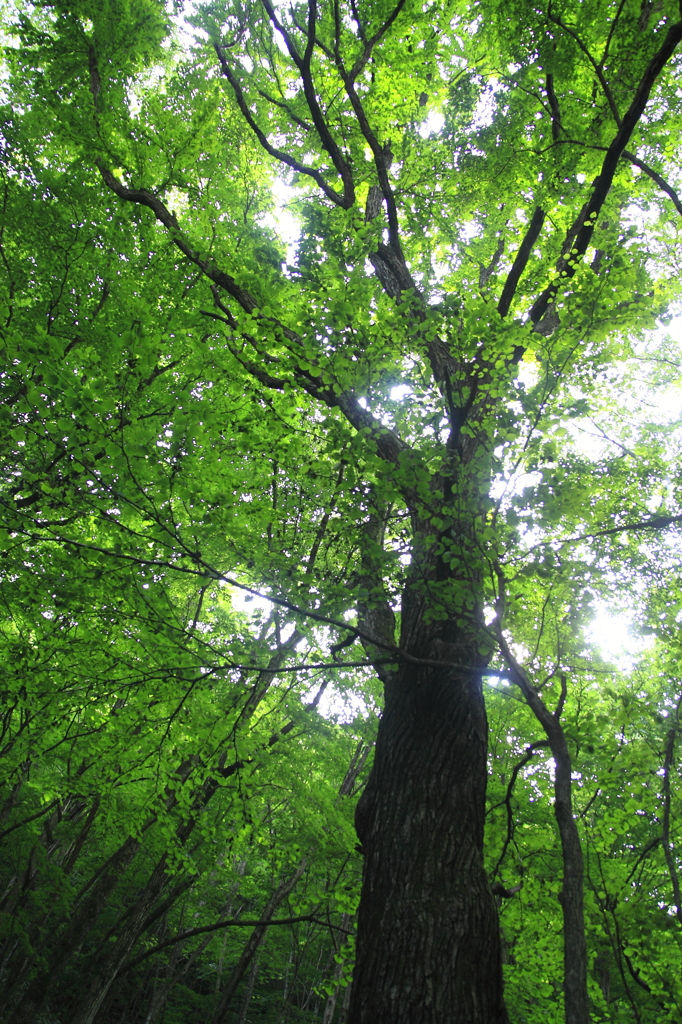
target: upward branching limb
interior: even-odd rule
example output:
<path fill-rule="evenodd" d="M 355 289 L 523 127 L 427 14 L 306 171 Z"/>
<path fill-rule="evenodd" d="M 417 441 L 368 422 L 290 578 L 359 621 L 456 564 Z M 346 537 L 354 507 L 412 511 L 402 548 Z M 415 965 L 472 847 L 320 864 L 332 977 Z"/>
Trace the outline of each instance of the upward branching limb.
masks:
<path fill-rule="evenodd" d="M 591 197 L 586 205 L 583 222 L 577 233 L 571 252 L 571 258 L 558 280 L 548 285 L 535 301 L 529 313 L 531 323 L 538 324 L 554 299 L 562 283 L 570 279 L 575 273 L 590 244 L 598 216 L 609 193 L 618 163 L 646 107 L 652 90 L 661 72 L 682 39 L 682 21 L 670 25 L 662 44 L 645 69 L 634 96 L 616 134 L 606 152 L 599 175 L 595 180 Z"/>
<path fill-rule="evenodd" d="M 607 38 L 600 62 L 599 61 L 599 66 L 603 71 L 608 55 L 610 46 L 620 17 L 625 6 L 626 0 L 620 0 L 620 4 L 616 13 L 612 20 Z"/>
<path fill-rule="evenodd" d="M 339 59 L 337 67 L 363 136 L 372 151 L 379 184 L 386 202 L 389 244 L 396 258 L 401 264 L 411 283 L 409 287 L 417 289 L 406 266 L 401 244 L 397 208 L 393 191 L 388 174 L 391 161 L 385 146 L 380 143 L 375 133 L 371 127 L 362 103 L 357 93 L 352 75 L 347 72 Z"/>
<path fill-rule="evenodd" d="M 554 142 L 558 142 L 562 128 L 560 110 L 554 87 L 554 77 L 552 73 L 547 73 L 546 78 L 546 90 L 550 108 L 552 125 L 552 137 Z"/>
<path fill-rule="evenodd" d="M 349 210 L 355 201 L 354 181 L 350 164 L 335 140 L 325 119 L 316 94 L 312 77 L 311 62 L 315 38 L 316 6 L 314 0 L 310 0 L 306 47 L 303 57 L 299 54 L 291 35 L 277 17 L 270 0 L 262 0 L 263 5 L 272 23 L 282 36 L 291 58 L 299 72 L 307 105 L 314 125 L 324 149 L 329 156 L 343 183 L 343 202 L 338 204 Z"/>
<path fill-rule="evenodd" d="M 332 196 L 320 173 L 313 169 L 321 188 L 338 205 L 346 207 L 354 202 L 354 190 L 350 166 L 334 141 L 322 113 L 314 88 L 311 69 L 313 43 L 317 44 L 329 58 L 333 58 L 363 136 L 372 151 L 381 194 L 385 202 L 388 225 L 388 244 L 381 242 L 369 257 L 386 294 L 397 300 L 403 292 L 411 291 L 416 295 L 421 294 L 403 256 L 397 206 L 389 175 L 392 158 L 389 144 L 380 141 L 370 123 L 353 81 L 371 55 L 373 49 L 394 23 L 403 8 L 405 0 L 399 0 L 386 21 L 367 41 L 361 57 L 349 72 L 344 66 L 339 47 L 332 53 L 316 36 L 316 8 L 311 2 L 307 26 L 297 26 L 306 39 L 305 54 L 300 53 L 290 32 L 277 15 L 269 0 L 262 0 L 272 24 L 282 36 L 292 60 L 298 69 L 313 122 L 324 148 L 331 157 L 344 182 L 343 197 L 336 193 Z M 223 72 L 233 85 L 240 109 L 266 150 L 275 157 L 293 167 L 292 157 L 272 147 L 256 124 L 239 84 L 231 70 L 224 54 L 216 47 Z M 436 381 L 443 381 L 446 367 L 453 362 L 447 347 L 437 339 L 427 341 L 430 360 Z M 355 424 L 364 417 L 357 402 L 336 402 Z M 392 451 L 388 457 L 394 462 L 396 453 Z"/>
<path fill-rule="evenodd" d="M 621 120 L 613 95 L 603 72 L 602 67 L 593 56 L 576 31 L 552 13 L 550 8 L 549 19 L 574 39 L 580 49 L 585 55 L 592 66 L 596 76 L 601 86 L 608 103 L 615 122 L 620 128 Z"/>
<path fill-rule="evenodd" d="M 149 208 L 169 232 L 174 243 L 187 259 L 200 269 L 206 277 L 232 297 L 245 312 L 252 313 L 257 307 L 256 301 L 247 290 L 238 285 L 234 278 L 217 267 L 212 261 L 201 256 L 190 244 L 181 232 L 176 217 L 157 196 L 145 189 L 131 189 L 122 184 L 111 171 L 107 169 L 100 159 L 95 162 L 104 182 L 119 198 Z"/>
<path fill-rule="evenodd" d="M 506 280 L 497 308 L 501 317 L 505 317 L 508 312 L 522 274 L 527 264 L 529 257 L 542 229 L 545 218 L 545 212 L 538 206 L 535 210 Z"/>
<path fill-rule="evenodd" d="M 264 90 L 259 89 L 258 93 L 269 102 L 285 111 L 288 117 L 303 130 L 308 133 L 314 130 L 312 125 L 298 116 L 291 108 L 289 104 L 272 96 Z"/>
<path fill-rule="evenodd" d="M 318 185 L 323 192 L 334 204 L 343 208 L 350 208 L 354 199 L 349 197 L 346 191 L 339 193 L 327 183 L 321 172 L 300 162 L 284 151 L 272 145 L 265 134 L 257 123 L 245 99 L 240 83 L 232 71 L 223 49 L 215 43 L 215 51 L 219 61 L 223 75 L 229 82 L 233 90 L 237 104 L 244 118 L 263 148 L 270 156 L 301 174 L 312 178 Z M 308 131 L 308 126 L 297 117 L 295 122 L 304 126 Z"/>
<path fill-rule="evenodd" d="M 366 41 L 364 49 L 361 55 L 354 64 L 350 72 L 350 79 L 354 81 L 367 64 L 375 47 L 380 41 L 393 24 L 403 8 L 406 0 L 398 0 L 397 4 L 387 19 L 377 31 L 377 32 Z"/>
<path fill-rule="evenodd" d="M 260 317 L 255 298 L 237 283 L 235 279 L 197 252 L 182 233 L 176 218 L 157 196 L 145 189 L 130 189 L 123 185 L 99 160 L 97 164 L 104 182 L 121 199 L 148 207 L 169 231 L 174 243 L 181 252 L 204 273 L 210 281 L 236 301 L 243 311 Z M 361 405 L 356 395 L 348 391 L 338 394 L 321 378 L 306 370 L 291 370 L 293 382 L 312 397 L 331 408 L 338 408 L 355 429 L 363 430 L 382 458 L 393 465 L 399 464 L 400 455 L 410 448 L 393 430 L 386 427 Z M 281 390 L 285 383 L 284 378 L 276 378 L 239 354 L 243 366 L 265 386 Z M 263 319 L 279 334 L 281 342 L 295 347 L 301 343 L 298 335 L 279 320 L 268 317 Z M 415 499 L 411 492 L 405 496 L 410 503 Z"/>

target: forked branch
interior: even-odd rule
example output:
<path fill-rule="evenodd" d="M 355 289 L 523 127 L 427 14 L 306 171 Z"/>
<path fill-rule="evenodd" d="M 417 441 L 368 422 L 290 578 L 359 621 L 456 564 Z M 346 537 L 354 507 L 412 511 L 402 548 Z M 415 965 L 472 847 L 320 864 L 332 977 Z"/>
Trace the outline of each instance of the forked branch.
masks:
<path fill-rule="evenodd" d="M 316 0 L 309 0 L 308 9 L 308 26 L 306 32 L 306 48 L 302 57 L 299 52 L 290 33 L 278 18 L 270 0 L 262 0 L 263 5 L 273 25 L 282 36 L 290 56 L 299 72 L 305 97 L 313 123 L 322 144 L 343 182 L 343 202 L 337 203 L 347 209 L 351 207 L 355 201 L 353 177 L 350 166 L 330 131 L 317 98 L 312 76 L 311 63 L 315 40 L 316 8 Z"/>
<path fill-rule="evenodd" d="M 363 51 L 361 55 L 354 64 L 349 74 L 350 79 L 354 82 L 358 75 L 366 65 L 376 45 L 383 37 L 395 21 L 404 6 L 406 0 L 398 0 L 397 4 L 387 19 L 374 35 L 367 40 Z"/>
<path fill-rule="evenodd" d="M 148 207 L 169 231 L 174 243 L 181 252 L 202 271 L 212 283 L 222 289 L 236 301 L 243 311 L 261 317 L 256 301 L 247 290 L 238 285 L 235 279 L 197 252 L 183 235 L 176 218 L 159 197 L 145 189 L 131 189 L 122 184 L 99 160 L 97 165 L 104 182 L 120 199 Z M 398 466 L 402 454 L 410 448 L 393 430 L 386 427 L 368 410 L 361 405 L 356 395 L 350 390 L 337 395 L 330 385 L 309 371 L 298 369 L 290 372 L 297 386 L 330 408 L 338 408 L 355 430 L 362 430 L 384 460 Z M 283 343 L 295 351 L 301 342 L 300 337 L 279 320 L 271 317 L 262 318 L 275 331 Z M 244 367 L 265 386 L 280 390 L 283 384 L 281 379 L 272 377 L 253 364 Z M 410 503 L 415 499 L 410 492 L 406 497 Z"/>
<path fill-rule="evenodd" d="M 595 59 L 576 31 L 556 16 L 550 10 L 549 19 L 555 24 L 572 37 L 580 49 L 585 55 L 592 66 L 596 76 L 601 86 L 610 108 L 613 118 L 619 128 L 622 122 L 612 93 L 604 75 L 602 67 Z"/>
<path fill-rule="evenodd" d="M 304 164 L 297 160 L 288 153 L 272 145 L 256 121 L 247 103 L 240 83 L 233 73 L 222 47 L 215 43 L 215 51 L 220 63 L 222 73 L 232 87 L 239 110 L 258 140 L 261 146 L 270 156 L 301 174 L 312 178 L 318 185 L 326 197 L 336 205 L 346 209 L 350 207 L 354 200 L 345 187 L 343 193 L 338 192 L 328 184 L 320 171 Z M 295 118 L 295 123 L 308 128 L 299 118 Z"/>
<path fill-rule="evenodd" d="M 532 323 L 537 324 L 542 318 L 562 285 L 574 275 L 591 242 L 598 216 L 609 193 L 618 163 L 645 109 L 653 87 L 665 65 L 682 39 L 682 21 L 670 26 L 663 42 L 657 53 L 652 57 L 640 81 L 632 101 L 612 142 L 605 154 L 600 173 L 594 183 L 592 194 L 586 206 L 583 222 L 577 233 L 571 252 L 571 258 L 557 281 L 550 284 L 538 297 L 530 310 L 529 317 Z"/>

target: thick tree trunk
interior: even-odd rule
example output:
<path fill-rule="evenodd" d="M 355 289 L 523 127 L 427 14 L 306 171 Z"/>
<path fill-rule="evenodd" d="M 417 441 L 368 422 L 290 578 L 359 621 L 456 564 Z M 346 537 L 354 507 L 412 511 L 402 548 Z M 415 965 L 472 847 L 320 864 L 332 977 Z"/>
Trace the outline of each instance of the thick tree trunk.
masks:
<path fill-rule="evenodd" d="M 496 904 L 483 868 L 483 834 L 486 785 L 487 725 L 479 672 L 460 673 L 446 668 L 408 665 L 386 685 L 385 709 L 379 727 L 375 762 L 366 791 L 359 802 L 356 824 L 365 859 L 361 900 L 358 917 L 357 959 L 347 1024 L 501 1024 L 507 1020 L 502 993 L 501 948 Z M 437 641 L 418 651 L 423 659 L 471 664 L 471 652 Z"/>

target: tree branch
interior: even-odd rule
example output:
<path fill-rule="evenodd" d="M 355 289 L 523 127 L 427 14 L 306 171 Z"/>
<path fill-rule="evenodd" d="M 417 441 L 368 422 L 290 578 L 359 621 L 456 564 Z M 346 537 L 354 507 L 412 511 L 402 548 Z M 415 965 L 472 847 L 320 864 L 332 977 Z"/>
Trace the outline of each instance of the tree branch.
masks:
<path fill-rule="evenodd" d="M 265 920 L 244 920 L 240 919 L 217 922 L 211 925 L 200 927 L 183 932 L 161 943 L 130 961 L 121 970 L 118 975 L 119 977 L 140 964 L 140 963 L 164 949 L 198 935 L 210 933 L 228 927 L 265 927 L 281 925 L 288 925 L 301 922 L 312 922 L 328 928 L 334 929 L 349 934 L 353 934 L 349 930 L 318 918 L 314 915 L 303 915 L 294 917 Z"/>
<path fill-rule="evenodd" d="M 618 162 L 645 109 L 652 89 L 663 68 L 674 52 L 682 37 L 682 21 L 670 26 L 662 45 L 650 61 L 644 73 L 631 103 L 614 138 L 605 155 L 600 173 L 595 181 L 592 194 L 588 202 L 583 223 L 578 232 L 570 259 L 557 282 L 552 282 L 538 297 L 530 310 L 529 317 L 532 323 L 537 324 L 558 292 L 560 286 L 574 275 L 590 243 L 598 216 L 611 188 Z"/>
<path fill-rule="evenodd" d="M 609 528 L 559 540 L 554 539 L 545 543 L 557 543 L 561 544 L 574 543 L 590 539 L 613 535 L 631 530 L 636 531 L 648 529 L 663 529 L 669 526 L 682 523 L 682 514 L 672 516 L 658 516 L 651 519 Z"/>
<path fill-rule="evenodd" d="M 159 198 L 145 189 L 128 189 L 100 162 L 96 161 L 104 183 L 122 199 L 148 207 L 170 232 L 174 244 L 216 285 L 233 297 L 245 312 L 260 316 L 256 301 L 247 290 L 238 285 L 234 278 L 197 253 L 182 234 L 176 218 Z M 375 444 L 378 454 L 387 462 L 398 466 L 402 453 L 411 449 L 394 431 L 382 425 L 367 409 L 361 406 L 356 395 L 351 392 L 345 392 L 338 395 L 320 379 L 308 371 L 300 370 L 293 375 L 297 385 L 313 397 L 331 408 L 338 408 L 355 430 L 363 430 L 368 440 Z M 238 356 L 247 371 L 267 387 L 282 390 L 286 381 L 271 376 L 243 356 Z M 264 317 L 281 335 L 283 341 L 296 345 L 301 344 L 298 335 L 274 318 Z M 414 501 L 414 495 L 409 491 L 405 500 Z"/>
<path fill-rule="evenodd" d="M 682 201 L 679 195 L 673 187 L 657 172 L 637 156 L 629 151 L 624 150 L 622 154 L 622 158 L 626 159 L 636 166 L 655 182 L 663 192 L 665 192 L 672 200 L 678 213 L 682 216 Z"/>
<path fill-rule="evenodd" d="M 607 58 L 611 42 L 617 25 L 627 0 L 620 0 L 620 4 L 611 24 L 606 42 L 599 65 L 600 68 L 603 69 Z"/>
<path fill-rule="evenodd" d="M 268 93 L 261 89 L 258 89 L 258 93 L 269 102 L 285 111 L 289 118 L 300 127 L 307 132 L 313 131 L 313 126 L 298 116 L 287 103 L 272 96 Z"/>
<path fill-rule="evenodd" d="M 309 108 L 314 126 L 320 138 L 323 147 L 331 159 L 335 168 L 343 181 L 343 193 L 342 202 L 336 203 L 346 209 L 351 207 L 355 200 L 354 182 L 350 166 L 332 135 L 321 110 L 314 88 L 310 66 L 315 38 L 316 0 L 309 0 L 309 12 L 308 35 L 303 58 L 298 52 L 289 33 L 277 17 L 270 0 L 262 0 L 263 5 L 272 23 L 282 35 L 290 55 L 300 74 L 305 98 Z"/>
<path fill-rule="evenodd" d="M 303 164 L 284 151 L 276 148 L 271 144 L 253 116 L 246 101 L 240 84 L 232 71 L 221 47 L 216 43 L 214 48 L 221 67 L 222 73 L 232 87 L 236 101 L 242 115 L 253 132 L 264 150 L 275 159 L 298 172 L 313 179 L 318 185 L 324 194 L 328 198 L 336 205 L 346 209 L 352 205 L 353 199 L 348 197 L 345 189 L 343 195 L 327 184 L 321 172 L 316 169 Z M 296 123 L 301 123 L 300 119 L 296 118 Z"/>
<path fill-rule="evenodd" d="M 384 550 L 384 538 L 387 509 L 374 505 L 363 527 L 361 537 L 361 573 L 355 582 L 361 593 L 367 595 L 358 601 L 358 621 L 365 632 L 380 641 L 379 648 L 383 645 L 395 645 L 396 620 L 385 586 L 382 569 L 382 557 Z M 376 673 L 384 683 L 390 678 L 390 669 L 384 668 L 387 658 L 377 658 L 377 646 L 363 641 L 365 652 L 377 666 Z"/>
<path fill-rule="evenodd" d="M 59 799 L 57 798 L 52 801 L 37 812 L 30 816 L 9 827 L 0 833 L 0 840 L 4 838 L 11 833 L 29 823 L 51 812 L 59 803 Z"/>
<path fill-rule="evenodd" d="M 353 17 L 358 27 L 358 35 L 362 42 L 366 42 L 366 36 L 360 18 L 356 0 L 350 0 L 350 4 Z"/>
<path fill-rule="evenodd" d="M 337 66 L 345 88 L 358 121 L 361 131 L 373 154 L 379 185 L 386 200 L 389 242 L 395 256 L 401 263 L 411 282 L 410 287 L 416 288 L 406 267 L 399 235 L 399 224 L 395 199 L 388 175 L 388 164 L 386 150 L 379 142 L 370 125 L 363 106 L 355 88 L 354 82 L 338 58 Z"/>
<path fill-rule="evenodd" d="M 561 19 L 549 12 L 549 19 L 571 36 L 588 59 L 592 66 L 599 81 L 610 108 L 613 117 L 618 127 L 620 127 L 622 122 L 612 93 L 603 73 L 601 66 L 592 55 L 577 33 L 569 26 L 564 23 Z"/>
<path fill-rule="evenodd" d="M 495 878 L 500 868 L 513 835 L 513 814 L 511 804 L 511 800 L 517 777 L 520 770 L 531 761 L 533 756 L 541 749 L 550 747 L 549 740 L 535 742 L 527 747 L 524 757 L 514 765 L 504 800 L 491 809 L 491 812 L 501 805 L 506 806 L 507 814 L 507 832 L 501 853 L 493 870 L 490 877 Z"/>
<path fill-rule="evenodd" d="M 145 206 L 151 210 L 159 221 L 167 228 L 176 247 L 216 285 L 231 295 L 245 312 L 252 313 L 257 307 L 256 301 L 246 289 L 241 288 L 233 277 L 218 268 L 210 261 L 203 258 L 195 251 L 181 232 L 177 219 L 157 196 L 145 189 L 131 189 L 123 185 L 105 166 L 98 158 L 96 165 L 105 184 L 110 189 L 123 200 Z"/>
<path fill-rule="evenodd" d="M 676 915 L 680 923 L 682 923 L 682 890 L 673 847 L 670 840 L 671 794 L 670 777 L 673 766 L 675 744 L 679 725 L 680 710 L 682 706 L 682 694 L 676 706 L 673 724 L 668 733 L 663 769 L 663 800 L 664 804 L 661 841 L 663 845 L 666 862 L 673 890 Z"/>
<path fill-rule="evenodd" d="M 552 137 L 554 142 L 558 141 L 561 130 L 561 123 L 560 110 L 554 87 L 554 77 L 551 73 L 547 73 L 546 78 L 546 90 L 551 112 L 552 128 Z"/>
<path fill-rule="evenodd" d="M 533 247 L 542 229 L 545 218 L 545 212 L 538 206 L 535 210 L 506 280 L 498 305 L 498 312 L 502 318 L 507 315 L 521 276 L 526 266 Z"/>
<path fill-rule="evenodd" d="M 406 0 L 398 0 L 398 3 L 388 18 L 375 34 L 366 41 L 364 50 L 353 66 L 349 74 L 350 79 L 353 83 L 358 75 L 366 65 L 371 55 L 374 48 L 392 25 L 400 13 L 405 4 Z"/>
<path fill-rule="evenodd" d="M 630 162 L 641 170 L 657 184 L 672 200 L 678 212 L 682 216 L 682 200 L 676 190 L 656 171 L 633 153 L 627 150 L 623 150 L 621 158 Z M 553 144 L 579 146 L 585 149 L 597 150 L 603 152 L 608 152 L 608 147 L 586 143 L 570 139 L 562 139 Z"/>

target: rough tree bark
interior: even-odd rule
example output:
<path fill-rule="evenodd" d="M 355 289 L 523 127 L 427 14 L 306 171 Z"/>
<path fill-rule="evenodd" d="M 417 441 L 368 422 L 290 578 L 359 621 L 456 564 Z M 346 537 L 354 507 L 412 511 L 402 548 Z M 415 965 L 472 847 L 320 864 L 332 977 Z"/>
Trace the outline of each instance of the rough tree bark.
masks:
<path fill-rule="evenodd" d="M 363 889 L 358 918 L 357 960 L 348 1018 L 350 1024 L 437 1024 L 456 1020 L 473 1024 L 501 1024 L 507 1019 L 503 1004 L 500 944 L 497 909 L 484 869 L 482 856 L 486 777 L 487 728 L 480 675 L 409 666 L 386 689 L 386 704 L 380 725 L 373 771 L 358 808 L 357 827 L 364 856 Z M 453 661 L 461 661 L 454 644 L 449 652 Z M 442 659 L 444 645 L 437 645 Z"/>
<path fill-rule="evenodd" d="M 503 1024 L 507 1019 L 503 995 L 498 909 L 483 864 L 484 820 L 487 777 L 487 721 L 482 689 L 482 672 L 488 659 L 480 653 L 482 592 L 480 575 L 468 558 L 480 510 L 472 493 L 465 503 L 470 514 L 445 530 L 460 563 L 470 565 L 464 580 L 437 555 L 439 533 L 414 515 L 417 553 L 401 603 L 400 649 L 405 659 L 395 670 L 376 664 L 384 685 L 384 708 L 378 731 L 374 765 L 356 811 L 356 826 L 364 859 L 362 897 L 358 913 L 357 954 L 347 1024 L 435 1024 L 458 1019 L 470 1024 Z M 377 548 L 384 546 L 381 525 L 387 510 L 377 508 L 366 524 L 360 586 L 370 597 L 359 608 L 362 627 L 380 646 L 365 642 L 367 654 L 375 657 L 395 641 L 395 618 L 382 584 Z M 431 585 L 452 584 L 466 591 L 470 622 L 429 621 L 428 593 Z M 453 439 L 453 461 L 465 492 L 468 465 L 476 448 L 456 435 Z M 451 498 L 450 480 L 440 479 L 433 484 Z"/>

